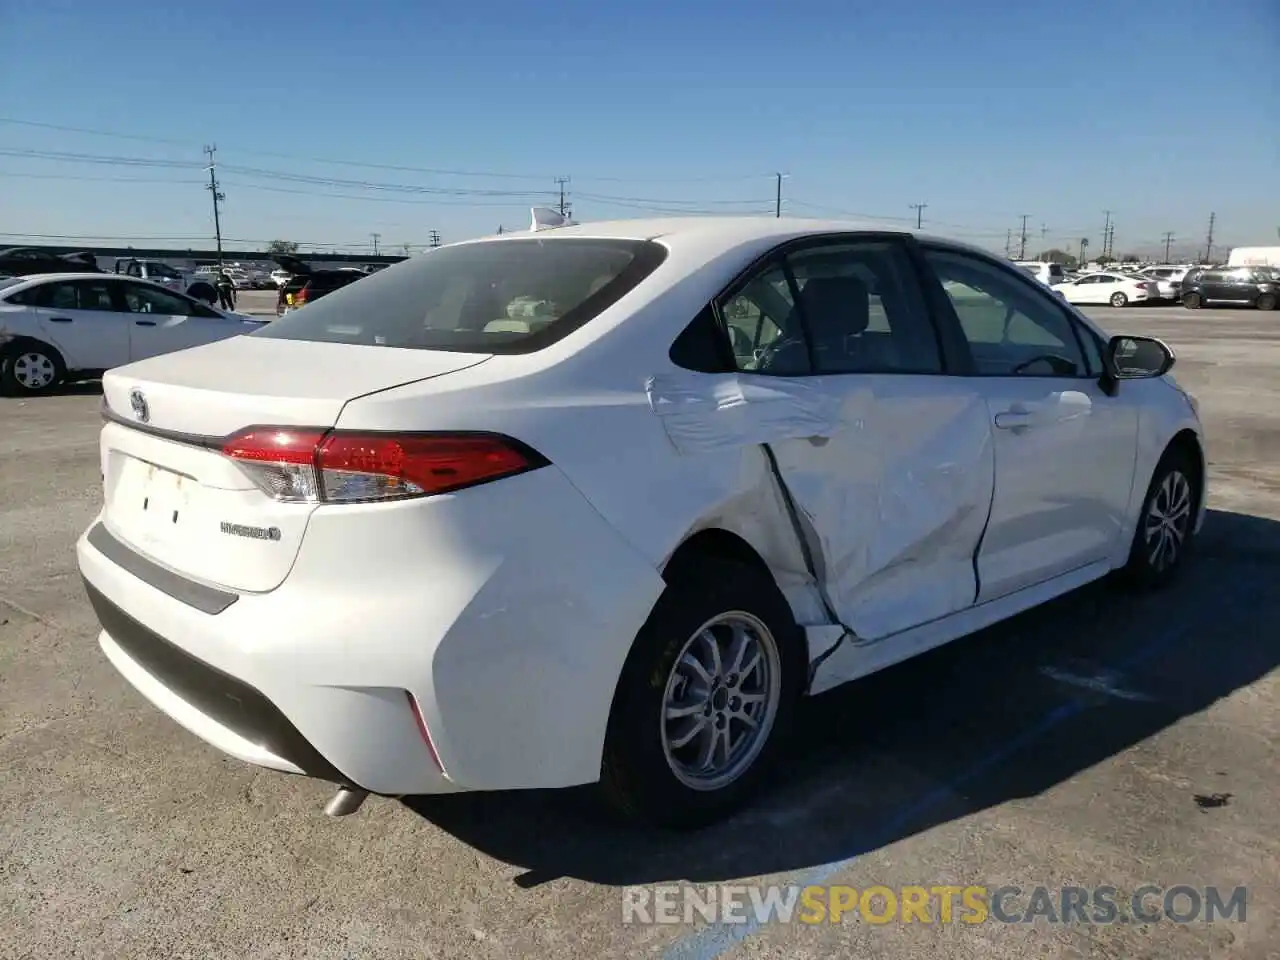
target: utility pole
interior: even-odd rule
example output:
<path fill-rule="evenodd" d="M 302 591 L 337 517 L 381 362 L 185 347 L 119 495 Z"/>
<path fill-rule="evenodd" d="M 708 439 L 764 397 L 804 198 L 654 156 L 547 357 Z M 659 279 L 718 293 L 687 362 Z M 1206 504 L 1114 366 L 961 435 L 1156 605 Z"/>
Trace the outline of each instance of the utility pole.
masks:
<path fill-rule="evenodd" d="M 781 218 L 782 192 L 782 188 L 783 174 L 779 171 L 776 175 L 775 210 L 775 218 Z"/>
<path fill-rule="evenodd" d="M 569 209 L 567 201 L 565 186 L 569 181 L 568 177 L 555 178 L 559 188 L 559 211 L 560 215 L 567 218 Z"/>
<path fill-rule="evenodd" d="M 1011 257 L 1012 231 L 1011 229 L 1007 231 L 1005 252 L 1006 258 Z"/>
<path fill-rule="evenodd" d="M 379 242 L 381 234 L 373 231 L 370 235 L 373 243 L 373 256 L 379 256 Z"/>
<path fill-rule="evenodd" d="M 1211 262 L 1211 256 L 1213 245 L 1213 237 L 1216 218 L 1216 213 L 1211 213 L 1209 220 L 1206 245 L 1205 262 Z"/>
<path fill-rule="evenodd" d="M 1108 253 L 1109 241 L 1112 227 L 1110 210 L 1103 210 L 1104 214 L 1106 218 L 1103 235 L 1102 253 L 1105 257 Z"/>
<path fill-rule="evenodd" d="M 922 224 L 922 210 L 929 205 L 926 203 L 910 204 L 910 208 L 915 210 L 917 214 L 917 219 L 916 228 L 921 230 Z"/>
<path fill-rule="evenodd" d="M 202 151 L 209 157 L 209 166 L 210 182 L 206 189 L 210 190 L 212 197 L 216 244 L 219 267 L 221 268 L 223 263 L 223 256 L 220 223 L 220 211 L 219 206 L 221 201 L 225 200 L 225 195 L 220 192 L 216 176 L 216 164 L 215 159 L 216 145 L 205 145 Z"/>
<path fill-rule="evenodd" d="M 1164 263 L 1170 263 L 1170 250 L 1172 241 L 1175 235 L 1171 232 L 1164 233 L 1165 251 Z"/>
<path fill-rule="evenodd" d="M 1019 256 L 1019 260 L 1025 260 L 1027 237 L 1027 222 L 1030 215 L 1023 214 L 1021 218 L 1022 222 L 1020 237 Z"/>
<path fill-rule="evenodd" d="M 429 244 L 432 249 L 437 248 L 441 246 L 441 238 L 439 232 L 434 229 L 430 231 L 429 238 Z"/>

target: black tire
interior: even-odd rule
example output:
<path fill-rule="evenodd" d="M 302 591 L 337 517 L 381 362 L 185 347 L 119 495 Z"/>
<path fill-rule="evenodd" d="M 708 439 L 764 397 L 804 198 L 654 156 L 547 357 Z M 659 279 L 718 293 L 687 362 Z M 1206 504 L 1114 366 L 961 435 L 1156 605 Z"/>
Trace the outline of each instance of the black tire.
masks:
<path fill-rule="evenodd" d="M 1165 586 L 1178 575 L 1193 544 L 1193 531 L 1200 505 L 1199 471 L 1190 453 L 1183 448 L 1175 447 L 1166 451 L 1153 474 L 1136 527 L 1128 561 L 1122 572 L 1127 583 L 1140 589 L 1152 589 Z M 1164 513 L 1172 517 L 1173 531 L 1161 541 L 1157 515 Z M 1157 552 L 1157 545 L 1162 542 L 1166 545 L 1164 552 Z M 1170 543 L 1173 547 L 1172 555 L 1167 551 Z"/>
<path fill-rule="evenodd" d="M 1273 294 L 1261 294 L 1257 300 L 1256 305 L 1259 310 L 1268 311 L 1276 310 L 1277 304 L 1277 297 Z"/>
<path fill-rule="evenodd" d="M 196 283 L 191 286 L 187 292 L 189 296 L 203 301 L 209 304 L 214 304 L 217 300 L 217 293 L 215 287 L 207 283 Z"/>
<path fill-rule="evenodd" d="M 808 661 L 804 638 L 783 595 L 767 571 L 739 562 L 712 562 L 682 574 L 669 584 L 638 634 L 619 679 L 608 726 L 601 775 L 601 787 L 608 802 L 624 814 L 652 824 L 674 828 L 695 828 L 723 819 L 757 792 L 788 737 L 806 681 Z M 669 686 L 681 682 L 675 675 L 676 662 L 706 624 L 729 613 L 743 613 L 765 627 L 775 642 L 778 682 L 776 707 L 759 743 L 743 753 L 744 768 L 731 781 L 713 789 L 692 787 L 679 777 L 668 758 L 665 711 Z M 704 730 L 718 729 L 723 710 L 734 703 L 727 695 L 705 722 L 699 715 L 683 718 L 691 724 L 702 722 Z M 715 685 L 702 702 L 712 704 L 723 691 Z M 748 671 L 754 682 L 765 674 Z"/>
<path fill-rule="evenodd" d="M 65 363 L 56 349 L 36 340 L 19 340 L 9 345 L 0 355 L 0 393 L 9 396 L 35 396 L 50 392 L 65 380 L 66 372 Z"/>
<path fill-rule="evenodd" d="M 1202 301 L 1200 295 L 1196 293 L 1185 293 L 1182 298 L 1182 305 L 1187 309 L 1199 309 Z"/>
<path fill-rule="evenodd" d="M 1127 305 L 1128 301 L 1128 297 L 1122 292 L 1115 292 L 1110 298 L 1109 302 L 1112 307 L 1121 308 Z"/>

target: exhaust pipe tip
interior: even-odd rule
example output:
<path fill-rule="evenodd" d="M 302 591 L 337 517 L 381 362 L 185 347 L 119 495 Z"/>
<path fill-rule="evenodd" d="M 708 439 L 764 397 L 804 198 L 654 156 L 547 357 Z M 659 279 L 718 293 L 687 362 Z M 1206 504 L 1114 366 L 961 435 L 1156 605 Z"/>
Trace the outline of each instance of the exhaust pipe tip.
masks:
<path fill-rule="evenodd" d="M 341 787 L 325 807 L 325 814 L 331 817 L 343 817 L 355 813 L 362 805 L 369 795 L 368 791 L 345 787 Z"/>

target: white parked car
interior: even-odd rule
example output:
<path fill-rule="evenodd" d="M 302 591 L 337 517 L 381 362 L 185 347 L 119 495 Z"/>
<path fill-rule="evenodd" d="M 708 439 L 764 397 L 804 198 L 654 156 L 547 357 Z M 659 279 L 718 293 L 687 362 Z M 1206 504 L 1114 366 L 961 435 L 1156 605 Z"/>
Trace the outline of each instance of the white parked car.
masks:
<path fill-rule="evenodd" d="M 103 371 L 135 361 L 238 335 L 261 326 L 262 320 L 222 310 L 149 281 L 102 273 L 63 273 L 38 275 L 0 282 L 0 394 L 33 395 L 48 391 L 62 382 L 99 376 Z"/>
<path fill-rule="evenodd" d="M 1098 272 L 1084 275 L 1078 279 L 1055 287 L 1055 291 L 1071 304 L 1109 304 L 1114 307 L 1122 307 L 1134 303 L 1160 299 L 1160 292 L 1156 282 L 1146 278 L 1114 272 Z"/>
<path fill-rule="evenodd" d="M 454 244 L 395 265 L 245 336 L 116 369 L 105 376 L 105 506 L 78 544 L 79 565 L 102 627 L 102 651 L 132 685 L 186 729 L 241 760 L 340 784 L 331 812 L 347 813 L 367 796 L 558 787 L 599 781 L 619 808 L 665 824 L 697 824 L 723 816 L 761 785 L 791 730 L 800 698 L 870 674 L 1119 570 L 1143 585 L 1164 584 L 1178 569 L 1203 516 L 1205 464 L 1196 405 L 1166 374 L 1174 357 L 1157 339 L 1109 336 L 1011 263 L 964 244 L 876 227 L 783 219 L 714 218 L 586 224 Z"/>
<path fill-rule="evenodd" d="M 1191 266 L 1155 265 L 1142 269 L 1139 275 L 1156 283 L 1160 297 L 1167 300 L 1176 301 L 1180 299 L 1182 282 Z"/>
<path fill-rule="evenodd" d="M 1015 261 L 1018 267 L 1047 286 L 1056 286 L 1067 281 L 1066 272 L 1062 264 L 1049 262 Z"/>
<path fill-rule="evenodd" d="M 292 274 L 285 270 L 281 269 L 272 270 L 269 276 L 272 282 L 277 288 L 283 288 L 291 278 Z"/>

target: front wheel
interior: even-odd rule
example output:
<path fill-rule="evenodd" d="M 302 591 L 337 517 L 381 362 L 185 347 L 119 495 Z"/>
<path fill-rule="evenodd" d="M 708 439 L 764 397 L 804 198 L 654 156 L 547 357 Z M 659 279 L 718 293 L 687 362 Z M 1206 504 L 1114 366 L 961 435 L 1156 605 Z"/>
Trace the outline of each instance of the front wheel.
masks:
<path fill-rule="evenodd" d="M 48 392 L 58 385 L 65 376 L 65 369 L 60 356 L 51 348 L 39 343 L 31 342 L 19 344 L 0 356 L 0 392 L 10 396 L 33 396 Z"/>
<path fill-rule="evenodd" d="M 767 571 L 736 562 L 712 563 L 669 584 L 639 633 L 620 677 L 609 722 L 600 781 L 607 799 L 624 813 L 662 826 L 687 828 L 704 825 L 727 816 L 757 791 L 789 732 L 808 668 L 803 636 L 786 601 Z"/>
<path fill-rule="evenodd" d="M 1123 292 L 1115 292 L 1110 298 L 1110 305 L 1117 308 L 1125 307 L 1128 302 L 1128 297 Z"/>
<path fill-rule="evenodd" d="M 1277 303 L 1277 297 L 1273 294 L 1262 294 L 1258 299 L 1256 305 L 1259 310 L 1270 311 L 1276 309 Z"/>
<path fill-rule="evenodd" d="M 1201 305 L 1201 298 L 1199 294 L 1195 293 L 1188 293 L 1183 295 L 1182 300 L 1182 305 L 1187 309 L 1198 309 Z"/>
<path fill-rule="evenodd" d="M 1128 562 L 1124 570 L 1127 579 L 1136 586 L 1147 588 L 1162 586 L 1172 580 L 1181 567 L 1190 546 L 1199 505 L 1199 492 L 1190 456 L 1185 450 L 1171 449 L 1164 456 L 1154 472 L 1140 515 Z"/>

